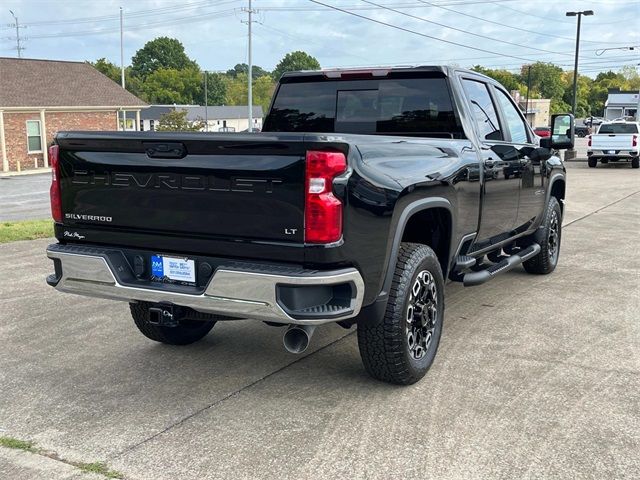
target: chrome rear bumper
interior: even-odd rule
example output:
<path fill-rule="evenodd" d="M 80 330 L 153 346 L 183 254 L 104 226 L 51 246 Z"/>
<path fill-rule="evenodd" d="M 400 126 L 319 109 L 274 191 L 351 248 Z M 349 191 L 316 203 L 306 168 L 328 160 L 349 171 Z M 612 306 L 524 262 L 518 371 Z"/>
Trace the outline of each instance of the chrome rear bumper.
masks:
<path fill-rule="evenodd" d="M 48 277 L 47 282 L 59 291 L 94 297 L 113 299 L 130 302 L 135 301 L 180 305 L 202 312 L 240 318 L 247 318 L 286 324 L 316 325 L 344 320 L 356 316 L 361 309 L 364 293 L 364 283 L 358 270 L 351 268 L 330 271 L 300 270 L 292 274 L 284 274 L 277 271 L 272 272 L 256 268 L 246 271 L 237 269 L 237 263 L 231 268 L 219 266 L 202 292 L 190 293 L 188 287 L 180 287 L 181 291 L 164 284 L 138 286 L 125 284 L 121 281 L 123 265 L 114 266 L 110 256 L 97 248 L 55 244 L 47 248 L 47 255 L 56 265 L 56 273 Z M 293 311 L 283 304 L 281 288 L 314 287 L 339 287 L 351 293 L 344 296 L 341 307 L 330 304 L 310 307 Z"/>

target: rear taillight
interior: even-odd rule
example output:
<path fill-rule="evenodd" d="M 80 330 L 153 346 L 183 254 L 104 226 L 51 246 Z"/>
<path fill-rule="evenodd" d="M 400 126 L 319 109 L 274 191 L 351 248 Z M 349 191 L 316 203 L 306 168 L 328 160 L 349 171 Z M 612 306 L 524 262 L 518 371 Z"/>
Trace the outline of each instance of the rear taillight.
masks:
<path fill-rule="evenodd" d="M 633 135 L 632 140 L 632 145 L 633 147 L 637 147 L 638 145 L 638 137 L 637 135 Z"/>
<path fill-rule="evenodd" d="M 50 189 L 50 195 L 51 209 L 53 220 L 58 223 L 62 223 L 62 210 L 61 199 L 60 178 L 59 155 L 59 145 L 53 145 L 49 147 L 48 156 L 52 171 L 52 181 Z"/>
<path fill-rule="evenodd" d="M 342 202 L 334 196 L 332 191 L 333 179 L 338 175 L 346 171 L 347 165 L 345 156 L 342 152 L 328 151 L 308 151 L 306 155 L 305 209 L 305 243 L 331 243 L 339 240 L 342 235 Z"/>
<path fill-rule="evenodd" d="M 590 134 L 588 137 L 588 147 L 591 147 L 592 145 L 592 137 Z"/>

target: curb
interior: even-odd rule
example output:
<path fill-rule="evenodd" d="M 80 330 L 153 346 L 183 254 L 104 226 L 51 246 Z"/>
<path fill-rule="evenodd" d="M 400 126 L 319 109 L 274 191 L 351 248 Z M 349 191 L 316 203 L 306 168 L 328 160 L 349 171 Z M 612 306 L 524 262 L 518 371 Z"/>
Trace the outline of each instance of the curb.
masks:
<path fill-rule="evenodd" d="M 37 169 L 25 170 L 18 172 L 12 171 L 14 172 L 4 172 L 0 173 L 0 178 L 14 177 L 19 176 L 24 176 L 40 174 L 45 173 L 51 173 L 51 167 L 44 167 Z"/>

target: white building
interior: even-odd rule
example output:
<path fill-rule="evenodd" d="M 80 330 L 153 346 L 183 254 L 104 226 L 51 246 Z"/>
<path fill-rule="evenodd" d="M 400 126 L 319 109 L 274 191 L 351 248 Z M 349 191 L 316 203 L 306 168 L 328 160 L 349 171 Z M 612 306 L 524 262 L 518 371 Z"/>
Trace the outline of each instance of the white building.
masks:
<path fill-rule="evenodd" d="M 635 117 L 637 120 L 640 119 L 638 110 L 640 105 L 640 92 L 636 91 L 622 91 L 618 89 L 609 89 L 608 97 L 605 103 L 605 110 L 604 115 L 606 120 L 612 120 L 623 117 Z"/>
<path fill-rule="evenodd" d="M 208 128 L 205 127 L 204 131 L 215 132 L 241 132 L 249 130 L 248 119 L 248 106 L 210 106 L 205 108 L 200 106 L 187 108 L 187 120 L 192 121 L 202 121 L 208 123 Z M 253 120 L 253 130 L 259 131 L 262 129 L 263 111 L 261 106 L 253 106 L 252 114 Z"/>
<path fill-rule="evenodd" d="M 161 117 L 165 114 L 175 110 L 183 110 L 187 112 L 187 120 L 190 122 L 208 122 L 208 128 L 203 128 L 202 131 L 216 132 L 240 132 L 248 130 L 248 106 L 210 106 L 206 108 L 202 106 L 192 105 L 152 105 L 140 112 L 140 131 L 155 131 L 159 124 Z M 261 106 L 253 106 L 253 129 L 258 131 L 262 129 L 263 111 Z"/>

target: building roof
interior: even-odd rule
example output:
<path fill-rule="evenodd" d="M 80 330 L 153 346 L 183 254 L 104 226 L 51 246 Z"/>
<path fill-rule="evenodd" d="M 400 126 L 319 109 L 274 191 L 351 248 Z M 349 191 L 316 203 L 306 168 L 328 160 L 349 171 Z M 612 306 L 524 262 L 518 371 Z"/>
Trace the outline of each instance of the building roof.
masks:
<path fill-rule="evenodd" d="M 605 103 L 605 106 L 633 106 L 638 105 L 638 101 L 639 91 L 629 91 L 609 90 L 608 97 Z"/>
<path fill-rule="evenodd" d="M 146 103 L 127 91 L 87 63 L 81 62 L 24 59 L 0 57 L 0 108 L 7 107 L 145 107 Z"/>
<path fill-rule="evenodd" d="M 187 120 L 192 121 L 208 119 L 209 120 L 228 119 L 243 119 L 248 117 L 248 106 L 211 106 L 207 107 L 207 113 L 205 116 L 205 107 L 201 106 L 194 107 L 181 107 L 187 111 Z M 261 118 L 263 115 L 262 107 L 253 105 L 253 118 Z"/>

